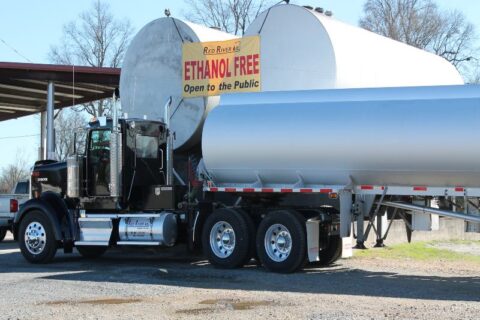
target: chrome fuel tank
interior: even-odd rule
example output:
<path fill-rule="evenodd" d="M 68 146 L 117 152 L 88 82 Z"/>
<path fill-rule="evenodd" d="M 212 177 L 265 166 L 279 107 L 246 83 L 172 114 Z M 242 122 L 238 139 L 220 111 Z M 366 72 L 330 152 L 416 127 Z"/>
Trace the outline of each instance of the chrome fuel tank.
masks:
<path fill-rule="evenodd" d="M 137 242 L 150 242 L 154 241 L 160 243 L 160 245 L 169 246 L 173 246 L 177 238 L 177 221 L 174 214 L 165 212 L 159 214 L 158 217 L 146 217 L 138 216 L 140 217 L 133 216 L 121 218 L 119 224 L 119 237 L 121 241 L 134 243 Z"/>
<path fill-rule="evenodd" d="M 276 186 L 289 185 L 304 186 L 362 184 L 385 185 L 416 185 L 480 187 L 480 86 L 439 86 L 428 87 L 320 90 L 223 95 L 219 106 L 210 113 L 203 128 L 202 149 L 206 168 L 217 186 Z"/>

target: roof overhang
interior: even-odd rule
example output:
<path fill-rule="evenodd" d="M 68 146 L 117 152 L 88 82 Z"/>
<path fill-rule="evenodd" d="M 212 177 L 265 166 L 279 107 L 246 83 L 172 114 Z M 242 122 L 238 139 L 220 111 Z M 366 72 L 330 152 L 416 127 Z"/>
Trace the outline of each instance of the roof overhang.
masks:
<path fill-rule="evenodd" d="M 49 82 L 53 82 L 55 86 L 55 110 L 111 97 L 115 89 L 119 86 L 120 68 L 104 68 L 80 66 L 20 63 L 0 62 L 0 121 L 16 118 L 45 111 L 47 102 L 47 87 Z"/>

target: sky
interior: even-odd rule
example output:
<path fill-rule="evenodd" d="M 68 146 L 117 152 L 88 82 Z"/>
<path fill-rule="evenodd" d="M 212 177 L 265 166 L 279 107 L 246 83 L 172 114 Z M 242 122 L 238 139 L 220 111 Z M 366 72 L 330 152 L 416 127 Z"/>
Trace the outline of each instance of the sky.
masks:
<path fill-rule="evenodd" d="M 80 14 L 91 7 L 93 1 L 87 0 L 68 1 L 64 0 L 3 0 L 0 12 L 0 61 L 19 62 L 49 63 L 48 54 L 51 45 L 55 45 L 60 41 L 63 25 L 78 18 Z M 28 163 L 33 163 L 37 159 L 39 146 L 40 116 L 30 116 L 14 120 L 0 122 L 0 148 L 2 155 L 0 159 L 0 169 L 14 162 L 17 156 L 26 158 Z M 136 31 L 149 22 L 164 15 L 164 9 L 169 8 L 173 17 L 183 18 L 189 9 L 183 0 L 103 0 L 109 4 L 115 17 L 122 19 L 129 19 Z M 320 7 L 333 11 L 335 18 L 356 26 L 362 14 L 362 8 L 365 0 L 309 0 L 301 1 L 291 0 L 290 3 Z M 478 33 L 480 36 L 480 1 L 474 0 L 436 0 L 439 7 L 446 10 L 460 10 L 466 15 L 469 21 L 475 24 Z"/>

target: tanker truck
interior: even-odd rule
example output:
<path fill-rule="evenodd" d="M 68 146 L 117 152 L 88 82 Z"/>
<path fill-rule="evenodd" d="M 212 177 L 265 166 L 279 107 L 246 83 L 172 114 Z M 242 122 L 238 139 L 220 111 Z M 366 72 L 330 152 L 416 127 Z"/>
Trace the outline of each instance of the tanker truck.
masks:
<path fill-rule="evenodd" d="M 191 163 L 174 152 L 175 135 L 170 126 L 172 109 L 171 98 L 165 106 L 163 121 L 118 117 L 114 107 L 113 118 L 91 123 L 86 130 L 85 150 L 77 149 L 75 155 L 65 162 L 41 161 L 36 163 L 31 174 L 31 198 L 14 218 L 14 233 L 24 257 L 32 263 L 47 263 L 53 259 L 58 249 L 70 254 L 75 246 L 81 255 L 92 258 L 102 255 L 108 248 L 116 246 L 145 247 L 170 247 L 184 243 L 192 250 L 201 248 L 213 266 L 228 268 L 241 267 L 255 257 L 269 271 L 289 273 L 299 269 L 307 262 L 329 265 L 339 258 L 342 250 L 341 238 L 350 235 L 352 221 L 357 217 L 364 218 L 386 214 L 388 208 L 405 213 L 433 213 L 480 223 L 480 217 L 452 210 L 448 206 L 432 207 L 436 200 L 461 198 L 477 200 L 480 195 L 480 150 L 474 147 L 480 135 L 480 88 L 476 86 L 439 86 L 434 87 L 347 89 L 232 94 L 223 96 L 219 106 L 210 112 L 203 127 L 201 146 L 202 159 L 196 166 L 195 179 L 183 180 L 181 171 L 182 164 L 191 169 Z"/>

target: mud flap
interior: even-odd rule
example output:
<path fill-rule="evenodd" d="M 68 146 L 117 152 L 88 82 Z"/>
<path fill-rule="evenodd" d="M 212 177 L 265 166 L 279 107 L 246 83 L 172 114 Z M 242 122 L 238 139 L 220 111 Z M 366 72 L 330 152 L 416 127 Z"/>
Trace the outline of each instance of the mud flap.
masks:
<path fill-rule="evenodd" d="M 352 198 L 353 198 L 351 190 L 339 190 L 340 206 L 340 237 L 344 238 L 349 237 L 351 233 L 352 211 Z"/>

